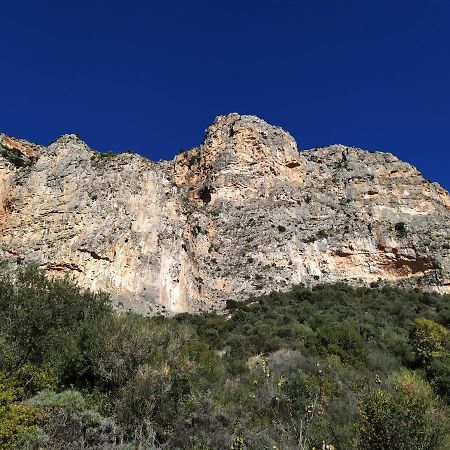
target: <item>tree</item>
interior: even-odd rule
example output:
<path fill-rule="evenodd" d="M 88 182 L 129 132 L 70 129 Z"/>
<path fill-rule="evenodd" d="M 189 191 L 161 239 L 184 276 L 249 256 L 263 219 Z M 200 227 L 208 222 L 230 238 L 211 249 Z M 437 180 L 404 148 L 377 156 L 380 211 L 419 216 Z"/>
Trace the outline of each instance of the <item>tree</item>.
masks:
<path fill-rule="evenodd" d="M 443 356 L 446 352 L 446 339 L 449 333 L 448 329 L 441 325 L 431 320 L 421 317 L 414 320 L 410 328 L 409 335 L 410 343 L 413 349 L 414 355 L 419 364 L 426 365 L 430 364 L 431 360 L 437 357 Z"/>
<path fill-rule="evenodd" d="M 43 272 L 32 266 L 16 273 L 14 281 L 3 274 L 0 278 L 0 369 L 11 375 L 15 374 L 23 367 L 29 364 L 38 366 L 45 363 L 54 368 L 56 373 L 61 377 L 82 376 L 86 368 L 83 353 L 86 346 L 98 332 L 97 324 L 105 317 L 111 317 L 113 313 L 107 294 L 95 294 L 88 291 L 82 291 L 68 279 L 49 280 Z"/>

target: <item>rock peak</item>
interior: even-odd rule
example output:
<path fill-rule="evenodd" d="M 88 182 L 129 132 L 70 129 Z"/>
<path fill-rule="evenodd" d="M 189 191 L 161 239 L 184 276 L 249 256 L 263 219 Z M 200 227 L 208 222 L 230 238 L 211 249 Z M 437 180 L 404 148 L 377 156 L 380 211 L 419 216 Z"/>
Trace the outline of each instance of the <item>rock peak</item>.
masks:
<path fill-rule="evenodd" d="M 78 134 L 72 133 L 64 134 L 60 136 L 50 144 L 49 144 L 48 148 L 53 151 L 60 152 L 65 152 L 78 153 L 82 154 L 87 152 L 91 152 L 90 147 L 80 138 Z"/>
<path fill-rule="evenodd" d="M 206 186 L 210 186 L 221 184 L 220 189 L 239 185 L 243 187 L 260 184 L 262 179 L 266 183 L 270 184 L 274 182 L 274 176 L 279 176 L 279 180 L 288 179 L 295 180 L 302 176 L 298 169 L 295 173 L 291 170 L 302 165 L 300 155 L 295 141 L 289 133 L 278 127 L 269 124 L 256 116 L 232 114 L 217 116 L 214 122 L 206 129 L 204 142 L 200 146 L 180 155 L 175 159 L 174 170 L 176 184 L 183 185 L 195 185 L 202 193 Z"/>
<path fill-rule="evenodd" d="M 72 144 L 81 145 L 87 147 L 87 144 L 82 140 L 78 134 L 72 133 L 68 133 L 60 136 L 53 141 L 50 145 L 61 145 Z"/>
<path fill-rule="evenodd" d="M 226 142 L 227 137 L 232 137 L 236 134 L 245 130 L 248 134 L 252 133 L 255 140 L 272 139 L 276 141 L 283 139 L 290 141 L 290 145 L 296 146 L 295 140 L 289 133 L 281 128 L 270 124 L 258 117 L 253 115 L 241 115 L 237 113 L 229 113 L 231 114 L 217 116 L 212 124 L 206 129 L 205 136 L 205 145 L 218 139 Z"/>

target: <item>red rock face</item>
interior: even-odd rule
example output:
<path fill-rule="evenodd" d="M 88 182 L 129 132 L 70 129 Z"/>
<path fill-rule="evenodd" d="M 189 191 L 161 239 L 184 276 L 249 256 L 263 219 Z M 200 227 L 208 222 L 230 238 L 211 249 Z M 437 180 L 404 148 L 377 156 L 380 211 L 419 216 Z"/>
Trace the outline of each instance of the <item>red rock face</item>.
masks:
<path fill-rule="evenodd" d="M 11 150 L 15 150 L 29 158 L 37 158 L 39 154 L 39 146 L 34 145 L 25 141 L 6 136 L 3 136 L 0 140 L 0 145 L 7 149 Z"/>
<path fill-rule="evenodd" d="M 110 291 L 120 307 L 144 313 L 219 310 L 227 299 L 245 299 L 248 295 L 286 289 L 293 284 L 344 281 L 357 284 L 383 281 L 450 292 L 450 198 L 448 193 L 437 185 L 426 181 L 415 168 L 387 153 L 365 151 L 340 145 L 298 152 L 294 139 L 286 132 L 255 117 L 232 114 L 220 117 L 207 129 L 203 144 L 168 161 L 153 163 L 137 155 L 96 153 L 74 135 L 65 135 L 46 148 L 0 135 L 1 148 L 24 155 L 26 165 L 14 164 L 14 158 L 0 157 L 0 258 L 9 260 L 11 268 L 34 260 L 53 277 L 70 272 L 82 286 Z"/>

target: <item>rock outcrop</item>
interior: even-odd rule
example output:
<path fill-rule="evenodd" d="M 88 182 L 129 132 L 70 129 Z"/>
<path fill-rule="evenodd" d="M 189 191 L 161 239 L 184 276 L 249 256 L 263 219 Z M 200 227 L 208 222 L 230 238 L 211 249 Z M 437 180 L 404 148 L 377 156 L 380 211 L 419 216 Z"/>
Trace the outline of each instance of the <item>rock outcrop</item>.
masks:
<path fill-rule="evenodd" d="M 203 145 L 176 156 L 172 161 L 152 162 L 136 154 L 112 154 L 93 151 L 75 135 L 64 135 L 46 148 L 0 134 L 0 258 L 15 266 L 35 261 L 52 276 L 69 273 L 83 286 L 112 292 L 118 307 L 144 313 L 219 310 L 227 299 L 243 299 L 249 295 L 289 288 L 292 284 L 343 280 L 354 283 L 371 283 L 380 280 L 450 292 L 450 195 L 437 184 L 426 181 L 415 168 L 387 153 L 371 152 L 339 145 L 298 152 L 296 142 L 288 133 L 255 117 L 230 114 L 218 117 L 207 130 Z"/>

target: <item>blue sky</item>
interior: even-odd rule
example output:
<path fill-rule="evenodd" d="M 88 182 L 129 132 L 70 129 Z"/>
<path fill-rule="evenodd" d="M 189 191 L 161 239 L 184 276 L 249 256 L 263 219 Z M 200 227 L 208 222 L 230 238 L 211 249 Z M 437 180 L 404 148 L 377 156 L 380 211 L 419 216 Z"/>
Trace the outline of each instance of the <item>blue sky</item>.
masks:
<path fill-rule="evenodd" d="M 2 106 L 0 110 L 0 131 L 43 144 L 66 132 L 76 132 L 93 148 L 108 151 L 134 150 L 154 160 L 171 158 L 180 149 L 197 145 L 202 141 L 204 130 L 216 115 L 231 112 L 256 115 L 289 131 L 296 139 L 300 149 L 337 143 L 391 152 L 419 168 L 426 177 L 450 189 L 450 3 L 446 0 L 407 0 L 349 1 L 343 0 L 175 1 L 104 1 L 96 0 L 71 2 L 44 0 L 37 1 L 18 1 L 2 3 L 0 51 L 1 58 L 0 79 Z"/>

